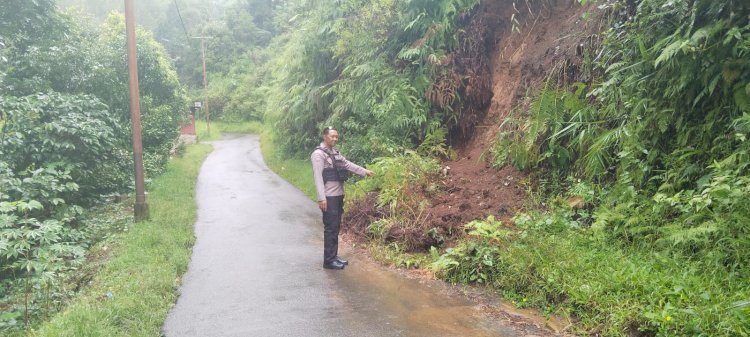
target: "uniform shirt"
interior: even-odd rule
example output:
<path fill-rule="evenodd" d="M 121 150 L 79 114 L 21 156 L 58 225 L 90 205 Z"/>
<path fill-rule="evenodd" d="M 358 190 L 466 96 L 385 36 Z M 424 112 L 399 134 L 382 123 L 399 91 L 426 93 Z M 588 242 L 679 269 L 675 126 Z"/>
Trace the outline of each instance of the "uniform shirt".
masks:
<path fill-rule="evenodd" d="M 318 201 L 326 200 L 326 197 L 339 196 L 344 195 L 343 182 L 337 181 L 329 181 L 324 183 L 322 173 L 324 168 L 331 168 L 335 166 L 330 156 L 324 151 L 317 149 L 311 153 L 312 166 Z M 366 175 L 366 170 L 363 168 L 349 161 L 335 149 L 331 149 L 337 160 L 343 162 L 343 167 L 349 171 L 358 175 L 362 176 Z M 321 142 L 320 147 L 325 148 L 328 146 Z"/>

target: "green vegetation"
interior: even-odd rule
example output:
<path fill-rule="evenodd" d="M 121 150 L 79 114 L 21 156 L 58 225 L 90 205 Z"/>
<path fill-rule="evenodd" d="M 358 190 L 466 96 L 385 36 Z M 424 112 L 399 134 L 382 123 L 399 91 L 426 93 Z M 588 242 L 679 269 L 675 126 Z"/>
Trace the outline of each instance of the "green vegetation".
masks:
<path fill-rule="evenodd" d="M 80 206 L 67 205 L 61 197 L 76 190 L 77 184 L 70 182 L 69 170 L 51 164 L 45 168 L 32 171 L 25 171 L 16 175 L 6 167 L 0 166 L 0 189 L 5 193 L 0 200 L 0 247 L 4 269 L 0 275 L 0 305 L 3 309 L 0 319 L 0 330 L 13 329 L 25 326 L 40 316 L 48 317 L 59 309 L 67 299 L 75 293 L 74 288 L 85 281 L 78 272 L 83 266 L 87 247 L 109 236 L 111 232 L 127 228 L 128 222 L 124 220 L 116 204 L 114 212 L 108 204 L 98 206 L 86 213 Z"/>
<path fill-rule="evenodd" d="M 90 95 L 105 105 L 109 113 L 107 118 L 114 118 L 118 127 L 111 131 L 118 150 L 127 151 L 131 138 L 129 96 L 125 50 L 125 26 L 124 17 L 116 13 L 111 14 L 99 28 L 77 13 L 64 14 L 56 11 L 52 1 L 27 2 L 14 0 L 2 3 L 3 22 L 10 22 L 0 28 L 4 43 L 3 68 L 8 70 L 0 74 L 0 86 L 4 97 L 22 97 L 58 93 L 62 95 Z M 145 165 L 151 174 L 157 173 L 168 158 L 168 152 L 178 131 L 177 127 L 186 116 L 184 109 L 188 100 L 178 81 L 177 75 L 166 52 L 148 31 L 138 29 L 139 72 Z M 6 130 L 13 118 L 13 110 L 25 108 L 8 106 L 0 118 L 6 120 Z M 79 101 L 57 101 L 61 106 L 47 106 L 49 110 L 61 109 L 72 110 L 77 108 L 65 105 L 78 103 Z M 133 157 L 124 152 L 123 158 Z"/>
<path fill-rule="evenodd" d="M 736 307 L 746 296 L 749 290 L 746 280 L 735 273 L 687 258 L 679 259 L 665 253 L 638 249 L 623 249 L 585 230 L 571 230 L 566 228 L 576 221 L 571 212 L 557 212 L 550 216 L 520 214 L 515 220 L 516 230 L 511 231 L 494 219 L 467 224 L 470 237 L 441 256 L 435 255 L 431 268 L 444 278 L 453 282 L 487 284 L 520 307 L 539 307 L 546 313 L 562 315 L 577 320 L 573 330 L 582 334 L 598 328 L 604 335 L 625 335 L 637 331 L 651 335 L 718 335 L 735 336 L 747 334 L 747 321 Z"/>
<path fill-rule="evenodd" d="M 381 218 L 367 225 L 365 234 L 375 242 L 382 243 L 393 241 L 392 234 L 395 226 L 402 233 L 417 233 L 431 236 L 436 239 L 439 234 L 436 229 L 426 228 L 424 221 L 427 215 L 425 207 L 429 202 L 429 198 L 440 192 L 440 185 L 437 178 L 439 170 L 439 163 L 435 158 L 421 156 L 416 151 L 408 151 L 404 154 L 376 159 L 374 163 L 367 167 L 376 174 L 372 177 L 358 182 L 350 188 L 350 197 L 355 200 L 363 197 L 367 192 L 378 191 L 378 196 L 374 206 L 379 208 L 383 214 Z M 399 252 L 406 250 L 413 251 L 423 248 L 418 243 L 409 239 L 414 235 L 405 235 L 398 238 L 392 248 Z"/>
<path fill-rule="evenodd" d="M 159 336 L 161 327 L 168 311 L 174 303 L 180 276 L 187 270 L 194 238 L 193 227 L 196 217 L 195 184 L 201 163 L 211 150 L 211 146 L 199 144 L 188 147 L 183 157 L 169 162 L 164 174 L 154 180 L 151 186 L 148 201 L 151 212 L 151 220 L 128 226 L 128 230 L 111 239 L 110 253 L 111 257 L 92 278 L 92 284 L 77 296 L 75 300 L 49 322 L 35 328 L 31 336 Z M 96 251 L 102 251 L 101 245 Z"/>
<path fill-rule="evenodd" d="M 6 113 L 6 123 L 3 127 L 0 154 L 11 172 L 18 172 L 56 165 L 63 167 L 71 174 L 67 182 L 76 182 L 78 186 L 60 197 L 71 202 L 77 202 L 84 198 L 89 198 L 119 190 L 128 183 L 125 173 L 130 167 L 125 166 L 129 161 L 125 154 L 120 151 L 115 136 L 120 129 L 116 119 L 107 112 L 107 107 L 96 98 L 91 96 L 62 95 L 54 92 L 49 94 L 42 94 L 20 97 L 4 96 L 0 97 L 0 110 Z M 9 189 L 4 189 L 4 194 L 10 194 Z"/>
<path fill-rule="evenodd" d="M 270 62 L 273 80 L 268 84 L 266 117 L 279 135 L 279 145 L 284 153 L 302 157 L 319 142 L 319 132 L 325 125 L 335 125 L 348 137 L 341 147 L 356 162 L 369 162 L 374 158 L 405 149 L 412 149 L 445 122 L 459 119 L 460 104 L 450 106 L 461 88 L 451 87 L 442 92 L 430 86 L 432 79 L 450 75 L 448 53 L 460 51 L 459 38 L 475 39 L 461 35 L 462 16 L 470 16 L 478 1 L 444 0 L 440 1 L 349 1 L 337 4 L 329 3 L 304 4 L 298 9 L 301 16 L 292 22 L 292 29 L 282 37 L 286 42 Z M 431 97 L 446 105 L 434 104 L 423 92 L 436 90 Z"/>
<path fill-rule="evenodd" d="M 12 0 L 0 2 L 0 160 L 0 283 L 4 286 L 0 292 L 0 329 L 29 327 L 35 320 L 52 314 L 74 293 L 65 283 L 82 266 L 87 249 L 117 224 L 104 220 L 96 221 L 87 209 L 109 201 L 133 189 L 130 115 L 125 48 L 124 18 L 116 13 L 109 16 L 99 28 L 78 13 L 60 13 L 51 0 L 29 1 Z M 163 169 L 182 120 L 187 100 L 170 60 L 162 46 L 146 30 L 138 29 L 139 70 L 141 87 L 144 163 L 148 176 L 156 176 Z"/>
<path fill-rule="evenodd" d="M 538 189 L 553 207 L 548 211 L 517 215 L 518 232 L 506 233 L 495 243 L 484 232 L 449 251 L 432 266 L 448 279 L 462 282 L 484 282 L 497 287 L 508 295 L 528 297 L 530 304 L 579 318 L 582 332 L 595 328 L 609 335 L 626 335 L 636 330 L 649 335 L 731 336 L 750 334 L 748 315 L 739 310 L 750 294 L 750 254 L 749 154 L 750 74 L 750 6 L 743 2 L 681 1 L 645 1 L 621 14 L 619 4 L 614 4 L 613 26 L 605 33 L 598 73 L 590 83 L 576 83 L 571 91 L 563 84 L 550 83 L 537 95 L 528 114 L 518 113 L 507 121 L 494 150 L 497 166 L 509 163 L 538 177 Z"/>
<path fill-rule="evenodd" d="M 178 80 L 188 84 L 193 97 L 203 97 L 200 42 L 187 36 L 213 36 L 206 41 L 212 135 L 198 117 L 199 140 L 216 140 L 222 132 L 262 133 L 262 150 L 268 166 L 315 198 L 308 159 L 323 126 L 336 125 L 342 136 L 342 152 L 377 172 L 377 176 L 348 185 L 350 199 L 371 200 L 381 216 L 362 228 L 373 254 L 402 267 L 427 266 L 451 282 L 487 284 L 520 307 L 535 307 L 576 320 L 574 330 L 583 334 L 667 336 L 750 336 L 750 174 L 750 5 L 745 1 L 600 0 L 596 6 L 609 26 L 581 50 L 585 64 L 577 79 L 559 83 L 556 73 L 514 109 L 489 152 L 496 167 L 512 165 L 529 173 L 533 206 L 507 225 L 493 218 L 471 221 L 460 234 L 424 223 L 424 211 L 431 198 L 446 192 L 439 179 L 440 160 L 456 155 L 448 148 L 471 136 L 491 98 L 489 49 L 495 36 L 478 0 L 347 0 L 334 2 L 295 0 L 180 1 L 182 21 L 177 14 L 177 2 L 162 0 L 148 3 L 146 20 L 153 33 L 139 28 L 139 50 L 146 168 L 150 177 L 159 176 L 189 100 Z M 106 240 L 117 256 L 94 279 L 94 285 L 51 323 L 34 330 L 44 335 L 155 335 L 174 296 L 175 277 L 185 270 L 193 214 L 178 214 L 164 193 L 191 180 L 207 147 L 189 147 L 187 158 L 169 166 L 165 177 L 155 178 L 150 202 L 154 219 L 142 225 L 88 222 L 91 214 L 83 209 L 131 188 L 127 83 L 124 70 L 124 21 L 99 0 L 65 0 L 91 9 L 103 22 L 101 29 L 75 11 L 60 14 L 52 0 L 0 2 L 0 282 L 17 292 L 0 292 L 0 326 L 26 326 L 30 319 L 53 314 L 72 293 L 62 280 L 81 265 L 86 248 L 125 225 L 129 231 Z M 518 32 L 524 13 L 515 9 L 509 29 Z M 408 239 L 415 235 L 432 238 L 432 250 Z M 516 2 L 498 0 L 492 7 L 515 6 Z M 168 237 L 152 228 L 178 231 Z M 136 291 L 136 280 L 151 292 Z M 550 2 L 526 1 L 527 7 Z M 95 320 L 102 330 L 90 330 Z M 102 252 L 103 243 L 89 255 Z"/>

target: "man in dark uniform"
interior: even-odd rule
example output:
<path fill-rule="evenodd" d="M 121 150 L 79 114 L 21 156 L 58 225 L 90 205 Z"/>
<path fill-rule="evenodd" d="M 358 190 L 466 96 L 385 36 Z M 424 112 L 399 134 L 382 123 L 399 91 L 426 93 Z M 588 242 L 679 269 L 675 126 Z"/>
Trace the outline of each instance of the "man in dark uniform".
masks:
<path fill-rule="evenodd" d="M 338 141 L 338 131 L 332 127 L 326 127 L 323 131 L 323 142 L 311 153 L 311 159 L 318 203 L 323 214 L 324 232 L 324 260 L 323 267 L 327 269 L 343 269 L 349 262 L 338 257 L 338 239 L 343 211 L 344 189 L 344 183 L 348 177 L 348 172 L 363 176 L 372 176 L 373 172 L 346 160 L 334 147 Z"/>

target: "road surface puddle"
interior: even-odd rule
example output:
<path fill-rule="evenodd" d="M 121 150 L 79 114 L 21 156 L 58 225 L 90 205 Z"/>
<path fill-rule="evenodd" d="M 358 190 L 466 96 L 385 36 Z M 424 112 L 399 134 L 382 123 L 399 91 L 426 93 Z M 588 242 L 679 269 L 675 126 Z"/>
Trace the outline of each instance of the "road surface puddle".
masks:
<path fill-rule="evenodd" d="M 498 336 L 507 337 L 529 335 L 528 325 L 523 333 L 506 322 L 494 319 L 482 313 L 482 306 L 460 295 L 450 294 L 445 284 L 439 281 L 410 279 L 398 273 L 381 267 L 361 256 L 352 256 L 351 265 L 342 271 L 326 271 L 335 288 L 334 299 L 349 310 L 369 318 L 381 316 L 381 324 L 386 324 L 401 336 Z M 532 335 L 549 335 L 544 329 L 533 329 Z"/>

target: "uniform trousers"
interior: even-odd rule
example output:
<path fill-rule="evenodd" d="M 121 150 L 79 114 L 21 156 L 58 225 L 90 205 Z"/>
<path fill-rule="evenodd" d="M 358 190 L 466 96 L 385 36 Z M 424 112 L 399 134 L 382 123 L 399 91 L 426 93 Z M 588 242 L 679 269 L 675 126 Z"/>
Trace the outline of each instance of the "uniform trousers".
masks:
<path fill-rule="evenodd" d="M 327 210 L 322 212 L 324 227 L 324 263 L 330 263 L 334 261 L 338 254 L 338 240 L 343 212 L 344 196 L 340 196 L 326 197 L 327 205 Z"/>

